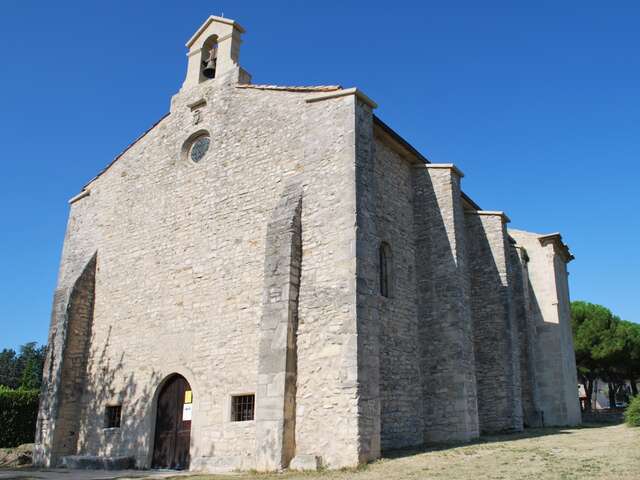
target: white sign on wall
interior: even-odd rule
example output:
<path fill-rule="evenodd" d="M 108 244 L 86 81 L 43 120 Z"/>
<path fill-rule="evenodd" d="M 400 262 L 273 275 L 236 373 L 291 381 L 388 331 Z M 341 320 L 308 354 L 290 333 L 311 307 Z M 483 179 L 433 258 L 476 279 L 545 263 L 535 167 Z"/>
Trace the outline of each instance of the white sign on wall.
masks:
<path fill-rule="evenodd" d="M 184 404 L 183 409 L 182 417 L 182 421 L 191 421 L 192 419 L 192 404 Z"/>

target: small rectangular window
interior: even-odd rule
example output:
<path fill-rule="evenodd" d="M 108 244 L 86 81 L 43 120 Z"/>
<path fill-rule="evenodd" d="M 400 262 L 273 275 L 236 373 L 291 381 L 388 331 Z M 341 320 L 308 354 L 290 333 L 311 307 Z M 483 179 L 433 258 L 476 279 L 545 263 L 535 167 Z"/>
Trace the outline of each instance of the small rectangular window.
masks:
<path fill-rule="evenodd" d="M 232 397 L 232 411 L 231 420 L 235 422 L 248 421 L 254 420 L 255 401 L 255 397 L 254 393 L 249 395 L 240 395 Z"/>
<path fill-rule="evenodd" d="M 115 406 L 107 406 L 105 412 L 105 422 L 104 424 L 105 428 L 120 428 L 121 420 L 121 412 L 122 408 L 120 404 Z"/>
<path fill-rule="evenodd" d="M 380 294 L 384 297 L 390 297 L 390 286 L 391 250 L 390 245 L 385 242 L 380 244 L 379 255 L 379 265 L 380 287 Z"/>

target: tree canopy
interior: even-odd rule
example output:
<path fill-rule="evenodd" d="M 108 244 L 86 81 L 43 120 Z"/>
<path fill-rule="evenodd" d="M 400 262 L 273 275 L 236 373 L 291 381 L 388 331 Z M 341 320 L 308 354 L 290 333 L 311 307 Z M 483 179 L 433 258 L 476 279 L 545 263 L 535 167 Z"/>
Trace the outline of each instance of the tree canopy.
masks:
<path fill-rule="evenodd" d="M 21 346 L 18 353 L 12 349 L 3 349 L 0 353 L 0 386 L 4 386 L 11 389 L 39 389 L 41 385 L 42 372 L 46 348 L 45 346 L 38 346 L 36 342 L 30 342 Z"/>
<path fill-rule="evenodd" d="M 573 337 L 579 380 L 584 386 L 587 397 L 587 408 L 590 407 L 594 381 L 599 378 L 609 384 L 610 403 L 615 405 L 615 391 L 629 381 L 634 395 L 637 394 L 636 383 L 640 378 L 640 325 L 635 323 L 622 320 L 608 309 L 603 306 L 581 301 L 574 301 L 571 305 Z"/>

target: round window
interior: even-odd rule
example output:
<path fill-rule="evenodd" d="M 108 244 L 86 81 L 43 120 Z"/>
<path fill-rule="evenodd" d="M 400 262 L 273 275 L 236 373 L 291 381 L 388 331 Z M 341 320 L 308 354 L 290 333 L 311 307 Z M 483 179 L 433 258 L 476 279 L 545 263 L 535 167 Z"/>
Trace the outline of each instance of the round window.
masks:
<path fill-rule="evenodd" d="M 207 136 L 201 136 L 194 141 L 191 147 L 190 152 L 190 157 L 193 162 L 198 163 L 204 157 L 207 152 L 209 148 L 210 142 L 210 138 Z"/>

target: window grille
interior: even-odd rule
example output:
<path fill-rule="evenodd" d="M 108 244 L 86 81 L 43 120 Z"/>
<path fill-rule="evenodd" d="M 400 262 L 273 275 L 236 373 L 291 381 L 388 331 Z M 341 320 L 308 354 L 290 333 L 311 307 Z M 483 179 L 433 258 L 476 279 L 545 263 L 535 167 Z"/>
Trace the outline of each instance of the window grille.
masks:
<path fill-rule="evenodd" d="M 254 393 L 249 395 L 240 395 L 232 397 L 232 421 L 237 422 L 254 420 L 255 401 L 255 397 Z"/>
<path fill-rule="evenodd" d="M 120 428 L 121 422 L 121 412 L 122 408 L 120 404 L 116 406 L 107 406 L 105 412 L 105 428 Z"/>

